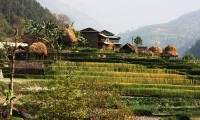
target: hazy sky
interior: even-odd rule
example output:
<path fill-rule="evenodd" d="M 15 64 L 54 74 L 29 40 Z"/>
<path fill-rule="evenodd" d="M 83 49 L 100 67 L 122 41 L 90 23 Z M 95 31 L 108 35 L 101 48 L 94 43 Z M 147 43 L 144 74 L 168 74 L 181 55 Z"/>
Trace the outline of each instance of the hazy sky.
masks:
<path fill-rule="evenodd" d="M 139 27 L 147 25 L 154 24 L 165 23 L 175 19 L 184 14 L 186 14 L 192 11 L 200 9 L 200 0 L 39 0 L 42 4 L 42 1 L 55 2 L 57 2 L 63 5 L 69 5 L 74 8 L 87 14 L 97 20 L 107 29 L 115 33 L 124 32 L 128 30 L 136 29 Z M 57 12 L 58 6 L 51 6 L 54 8 L 49 9 L 53 12 Z"/>

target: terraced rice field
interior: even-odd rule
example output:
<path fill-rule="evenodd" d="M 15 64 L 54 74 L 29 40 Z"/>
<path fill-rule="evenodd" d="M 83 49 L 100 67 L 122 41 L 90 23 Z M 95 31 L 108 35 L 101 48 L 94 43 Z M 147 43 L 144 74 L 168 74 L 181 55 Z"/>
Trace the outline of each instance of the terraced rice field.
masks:
<path fill-rule="evenodd" d="M 192 116 L 200 116 L 200 113 L 196 112 L 200 110 L 200 85 L 193 85 L 194 80 L 189 79 L 184 75 L 180 75 L 178 71 L 173 70 L 159 69 L 150 69 L 138 64 L 116 63 L 108 63 L 86 62 L 66 62 L 59 67 L 57 66 L 50 67 L 47 69 L 51 71 L 56 71 L 56 69 L 60 69 L 64 72 L 71 70 L 73 71 L 73 78 L 79 80 L 83 80 L 89 82 L 95 81 L 99 83 L 103 82 L 107 82 L 111 83 L 121 92 L 124 97 L 126 102 L 131 103 L 130 106 L 132 110 L 145 109 L 149 110 L 155 114 L 159 114 L 174 115 L 180 113 L 188 114 Z M 180 104 L 181 101 L 176 100 L 182 100 L 186 104 Z M 148 103 L 143 104 L 144 100 L 150 102 Z M 159 102 L 165 100 L 165 103 Z M 143 101 L 143 102 L 139 103 L 136 101 Z M 175 107 L 174 105 L 174 104 L 178 103 Z M 194 81 L 197 83 L 199 81 Z M 173 105 L 168 104 L 173 103 Z"/>
<path fill-rule="evenodd" d="M 145 110 L 150 110 L 153 114 L 157 114 L 174 115 L 180 113 L 188 114 L 192 116 L 200 116 L 200 113 L 195 111 L 200 111 L 200 84 L 199 80 L 193 81 L 195 80 L 190 79 L 185 75 L 179 74 L 179 71 L 166 69 L 151 69 L 139 64 L 117 63 L 92 62 L 72 62 L 62 61 L 64 62 L 53 64 L 46 64 L 45 71 L 45 76 L 41 75 L 28 75 L 22 74 L 18 76 L 24 76 L 33 79 L 37 78 L 43 81 L 30 82 L 33 86 L 36 82 L 38 87 L 40 82 L 49 81 L 49 79 L 53 79 L 57 76 L 56 72 L 60 71 L 67 74 L 67 76 L 74 76 L 72 78 L 80 81 L 93 82 L 100 84 L 103 82 L 108 82 L 112 84 L 118 90 L 119 90 L 123 97 L 123 102 L 126 102 L 133 111 L 140 109 Z M 184 100 L 184 103 L 180 102 Z M 195 82 L 196 85 L 192 84 Z M 42 80 L 45 78 L 47 80 Z"/>

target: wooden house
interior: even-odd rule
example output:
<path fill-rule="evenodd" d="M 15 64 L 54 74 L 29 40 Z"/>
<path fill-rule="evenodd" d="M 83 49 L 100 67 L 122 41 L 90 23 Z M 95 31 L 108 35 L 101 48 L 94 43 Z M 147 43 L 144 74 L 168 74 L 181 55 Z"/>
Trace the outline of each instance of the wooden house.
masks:
<path fill-rule="evenodd" d="M 142 54 L 146 53 L 148 51 L 148 47 L 146 46 L 138 46 L 137 49 L 138 47 L 138 52 Z"/>
<path fill-rule="evenodd" d="M 116 35 L 106 30 L 103 30 L 103 32 L 102 30 L 100 34 L 103 34 L 106 38 L 110 38 L 109 39 L 115 47 L 115 50 L 119 50 L 121 46 L 120 40 L 121 38 L 117 36 L 114 36 Z"/>
<path fill-rule="evenodd" d="M 92 28 L 88 28 L 84 29 L 80 31 L 83 37 L 87 39 L 88 43 L 88 47 L 102 49 L 106 50 L 107 49 L 112 50 L 116 50 L 120 48 L 121 44 L 119 43 L 120 37 L 116 36 L 114 36 L 114 34 L 105 30 L 100 32 Z"/>
<path fill-rule="evenodd" d="M 138 49 L 139 50 L 136 45 L 130 44 L 128 43 L 126 44 L 120 48 L 120 52 L 131 53 L 138 53 Z"/>

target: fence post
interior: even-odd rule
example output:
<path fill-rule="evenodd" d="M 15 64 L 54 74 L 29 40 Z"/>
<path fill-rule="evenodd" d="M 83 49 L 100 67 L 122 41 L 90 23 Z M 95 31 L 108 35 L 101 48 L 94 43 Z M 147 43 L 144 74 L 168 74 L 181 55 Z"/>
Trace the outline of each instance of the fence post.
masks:
<path fill-rule="evenodd" d="M 0 70 L 0 79 L 3 78 L 3 73 L 1 69 Z"/>

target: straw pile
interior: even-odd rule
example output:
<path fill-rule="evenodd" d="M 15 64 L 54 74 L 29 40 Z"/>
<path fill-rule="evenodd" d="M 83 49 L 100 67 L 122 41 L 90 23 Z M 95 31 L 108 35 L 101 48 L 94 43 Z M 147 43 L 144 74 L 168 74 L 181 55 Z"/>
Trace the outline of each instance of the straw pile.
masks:
<path fill-rule="evenodd" d="M 67 26 L 66 27 L 64 30 L 63 34 L 64 38 L 68 41 L 66 42 L 73 42 L 71 43 L 77 42 L 77 38 L 76 37 L 73 29 L 71 28 L 73 27 Z"/>
<path fill-rule="evenodd" d="M 107 38 L 103 41 L 109 43 L 106 47 L 105 49 L 108 50 L 113 50 L 115 46 L 110 40 L 111 39 Z"/>
<path fill-rule="evenodd" d="M 178 57 L 179 54 L 177 53 L 176 48 L 174 45 L 168 45 L 164 50 L 162 56 L 173 57 Z"/>
<path fill-rule="evenodd" d="M 163 53 L 163 51 L 160 47 L 156 46 L 153 46 L 149 48 L 148 51 L 150 51 L 155 55 L 159 55 Z"/>
<path fill-rule="evenodd" d="M 154 53 L 150 50 L 149 50 L 145 53 L 150 56 L 154 56 Z"/>
<path fill-rule="evenodd" d="M 41 42 L 35 42 L 37 43 L 33 43 L 30 47 L 29 45 L 28 52 L 28 53 L 33 54 L 40 56 L 47 56 L 47 48 L 45 44 Z"/>

